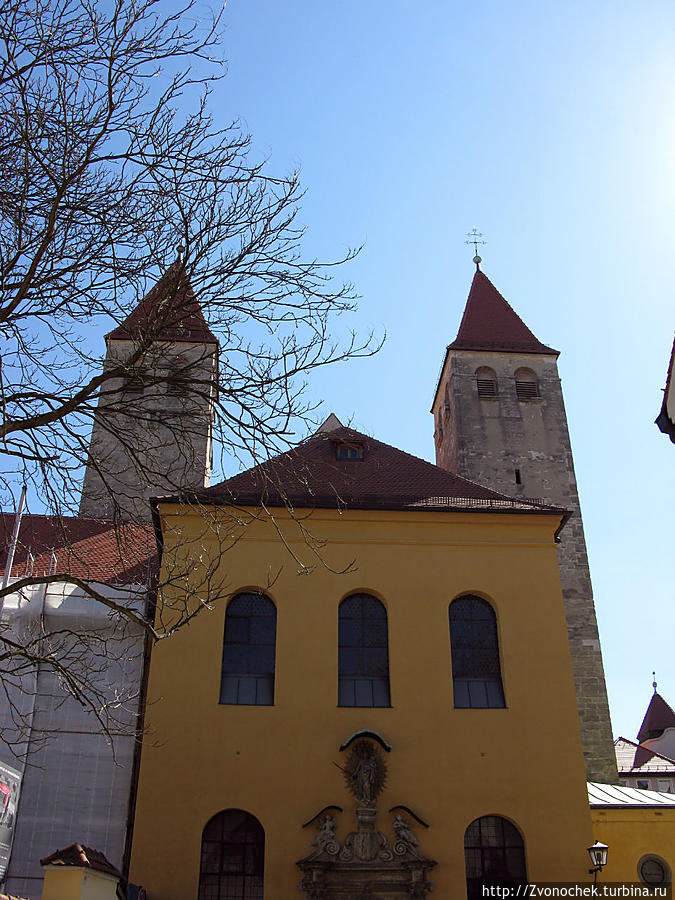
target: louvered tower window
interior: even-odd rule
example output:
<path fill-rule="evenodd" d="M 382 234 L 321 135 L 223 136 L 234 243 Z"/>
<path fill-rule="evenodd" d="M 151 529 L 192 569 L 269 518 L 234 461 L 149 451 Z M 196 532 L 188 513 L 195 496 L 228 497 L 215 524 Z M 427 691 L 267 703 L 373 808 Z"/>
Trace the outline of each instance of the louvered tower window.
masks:
<path fill-rule="evenodd" d="M 516 393 L 518 400 L 526 400 L 539 398 L 540 394 L 537 376 L 531 369 L 522 368 L 516 371 L 515 376 Z"/>
<path fill-rule="evenodd" d="M 339 606 L 338 637 L 338 705 L 348 707 L 390 707 L 387 619 L 387 613 L 382 603 L 376 598 L 367 594 L 356 594 L 345 599 Z"/>
<path fill-rule="evenodd" d="M 265 595 L 256 593 L 245 593 L 237 596 L 229 603 L 226 615 L 223 649 L 220 703 L 244 705 L 274 705 L 276 625 L 276 607 Z"/>
<path fill-rule="evenodd" d="M 468 900 L 477 900 L 484 896 L 483 887 L 497 885 L 515 889 L 512 893 L 516 896 L 517 886 L 527 883 L 527 875 L 523 840 L 515 825 L 500 816 L 484 816 L 472 822 L 466 830 L 464 839 L 467 892 Z"/>
<path fill-rule="evenodd" d="M 496 617 L 494 611 L 488 602 L 477 596 L 465 595 L 452 602 L 449 609 L 449 621 L 451 645 L 454 704 L 456 708 L 503 708 L 505 704 L 501 675 Z"/>
<path fill-rule="evenodd" d="M 207 824 L 203 832 L 198 900 L 263 900 L 264 858 L 265 834 L 260 822 L 253 816 L 242 810 L 230 809 L 217 814 Z"/>
<path fill-rule="evenodd" d="M 489 367 L 481 367 L 476 370 L 475 375 L 478 395 L 480 399 L 490 398 L 494 398 L 498 396 L 498 392 L 497 377 L 495 371 Z"/>

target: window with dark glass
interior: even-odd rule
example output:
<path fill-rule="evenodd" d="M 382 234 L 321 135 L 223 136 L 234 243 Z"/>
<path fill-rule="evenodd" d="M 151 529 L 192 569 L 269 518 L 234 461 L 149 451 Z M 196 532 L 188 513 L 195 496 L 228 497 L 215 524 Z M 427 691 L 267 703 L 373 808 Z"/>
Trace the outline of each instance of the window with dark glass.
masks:
<path fill-rule="evenodd" d="M 265 837 L 263 828 L 256 818 L 242 810 L 230 809 L 217 814 L 208 823 L 203 830 L 198 900 L 263 900 L 264 851 Z"/>
<path fill-rule="evenodd" d="M 454 706 L 460 708 L 500 708 L 505 706 L 501 675 L 496 617 L 494 611 L 488 602 L 477 596 L 465 595 L 452 602 L 449 609 L 449 618 L 454 698 Z"/>
<path fill-rule="evenodd" d="M 356 594 L 345 599 L 339 606 L 338 641 L 338 702 L 340 706 L 359 707 L 390 707 L 387 619 L 387 613 L 382 603 L 375 597 L 365 594 Z"/>
<path fill-rule="evenodd" d="M 222 664 L 220 703 L 247 705 L 273 705 L 274 699 L 276 625 L 276 608 L 268 598 L 258 593 L 245 593 L 237 596 L 229 603 L 226 614 Z"/>
<path fill-rule="evenodd" d="M 348 442 L 339 442 L 336 447 L 336 458 L 339 460 L 363 460 L 364 456 L 364 448 L 362 443 L 356 442 Z"/>
<path fill-rule="evenodd" d="M 527 882 L 527 877 L 523 839 L 514 825 L 507 820 L 497 816 L 484 816 L 471 823 L 464 834 L 465 862 L 468 900 L 476 900 L 483 897 L 483 886 L 500 885 L 506 887 L 514 887 Z"/>

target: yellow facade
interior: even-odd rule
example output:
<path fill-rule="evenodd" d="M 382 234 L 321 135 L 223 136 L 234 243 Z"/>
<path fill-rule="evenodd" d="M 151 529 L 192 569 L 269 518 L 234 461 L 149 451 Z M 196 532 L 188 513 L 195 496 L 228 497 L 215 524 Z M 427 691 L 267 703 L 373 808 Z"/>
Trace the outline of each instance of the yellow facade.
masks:
<path fill-rule="evenodd" d="M 67 866 L 48 866 L 45 870 L 45 878 L 42 891 L 42 900 L 116 900 L 118 879 L 106 874 L 91 870 Z"/>
<path fill-rule="evenodd" d="M 313 573 L 300 575 L 277 529 L 300 558 L 312 557 L 297 527 L 285 510 L 277 512 L 277 525 L 253 520 L 239 541 L 222 557 L 221 580 L 231 595 L 253 589 L 265 592 L 278 608 L 274 706 L 220 705 L 219 694 L 226 601 L 196 617 L 189 626 L 154 649 L 150 668 L 146 722 L 149 734 L 143 746 L 134 829 L 130 879 L 161 900 L 197 899 L 202 831 L 208 820 L 222 809 L 239 808 L 257 817 L 265 831 L 265 900 L 299 897 L 297 860 L 309 854 L 315 831 L 301 826 L 328 804 L 339 805 L 337 839 L 354 829 L 354 802 L 335 763 L 345 763 L 338 747 L 356 731 L 367 728 L 380 733 L 393 748 L 386 756 L 388 783 L 378 805 L 378 829 L 390 833 L 388 810 L 399 803 L 409 807 L 431 827 L 416 829 L 422 851 L 439 863 L 431 874 L 437 898 L 465 896 L 464 831 L 477 816 L 499 815 L 513 822 L 523 835 L 529 880 L 552 881 L 586 880 L 592 831 L 554 537 L 560 518 L 555 515 L 389 511 L 314 511 L 305 524 L 326 543 Z M 346 708 L 337 706 L 338 604 L 355 591 L 378 596 L 388 612 L 391 708 Z M 506 709 L 454 709 L 447 606 L 456 596 L 470 592 L 489 600 L 497 615 Z M 202 519 L 177 506 L 161 504 L 166 562 L 180 533 L 181 553 L 216 555 L 216 546 L 205 546 Z M 349 573 L 332 572 L 353 562 Z M 227 523 L 225 507 L 214 514 Z"/>
<path fill-rule="evenodd" d="M 646 857 L 659 857 L 671 879 L 672 865 L 675 858 L 675 807 L 665 807 L 633 808 L 625 806 L 620 808 L 592 808 L 592 819 L 595 838 L 609 846 L 607 866 L 603 870 L 600 880 L 614 882 L 639 882 L 639 863 Z"/>

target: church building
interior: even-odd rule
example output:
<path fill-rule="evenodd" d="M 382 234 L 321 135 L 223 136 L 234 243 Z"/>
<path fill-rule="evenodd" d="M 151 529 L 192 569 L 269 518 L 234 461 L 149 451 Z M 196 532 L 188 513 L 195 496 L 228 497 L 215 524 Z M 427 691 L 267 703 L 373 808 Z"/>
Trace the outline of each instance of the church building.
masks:
<path fill-rule="evenodd" d="M 360 897 L 426 896 L 433 886 L 439 896 L 479 896 L 481 883 L 515 884 L 524 881 L 582 881 L 588 878 L 588 847 L 594 839 L 584 768 L 597 781 L 616 780 L 616 767 L 577 495 L 555 351 L 539 342 L 478 268 L 457 338 L 448 348 L 434 401 L 437 467 L 342 425 L 334 415 L 299 447 L 209 489 L 165 495 L 152 503 L 166 568 L 194 558 L 189 593 L 195 606 L 206 585 L 221 584 L 222 601 L 152 652 L 146 720 L 152 738 L 143 743 L 134 822 L 130 879 L 162 900 L 305 897 L 321 900 Z M 176 591 L 163 591 L 164 617 L 184 601 Z"/>
<path fill-rule="evenodd" d="M 606 871 L 610 880 L 670 880 L 675 796 L 619 785 L 579 502 L 555 350 L 539 341 L 483 273 L 479 257 L 457 337 L 446 349 L 433 401 L 436 466 L 342 424 L 334 414 L 295 449 L 209 487 L 219 348 L 178 260 L 130 316 L 107 336 L 106 367 L 120 373 L 99 397 L 79 517 L 65 524 L 71 536 L 58 554 L 47 546 L 50 523 L 22 522 L 13 579 L 38 565 L 73 567 L 73 548 L 78 576 L 155 612 L 164 633 L 187 620 L 177 631 L 127 668 L 110 659 L 111 680 L 142 692 L 143 742 L 121 739 L 125 775 L 113 778 L 102 763 L 99 743 L 82 725 L 44 749 L 44 777 L 23 772 L 25 803 L 18 813 L 10 883 L 37 900 L 38 858 L 57 863 L 103 851 L 107 865 L 124 870 L 127 899 L 170 900 L 394 900 L 398 897 L 482 897 L 482 885 L 590 881 L 588 849 L 597 839 L 618 848 Z M 11 598 L 4 611 L 19 628 L 37 615 L 85 617 L 85 598 L 67 588 Z M 30 721 L 58 724 L 59 709 L 73 716 L 71 703 L 46 705 L 37 689 Z M 121 528 L 129 537 L 122 562 L 109 555 Z M 55 827 L 43 802 L 52 796 L 61 818 Z M 62 771 L 64 754 L 75 761 Z"/>

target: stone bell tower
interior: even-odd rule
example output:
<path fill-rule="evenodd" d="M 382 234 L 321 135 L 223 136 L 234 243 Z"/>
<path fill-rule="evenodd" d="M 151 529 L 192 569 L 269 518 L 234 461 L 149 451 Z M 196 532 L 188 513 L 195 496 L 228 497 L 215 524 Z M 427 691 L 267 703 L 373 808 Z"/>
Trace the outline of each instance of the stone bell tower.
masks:
<path fill-rule="evenodd" d="M 218 343 L 208 326 L 179 258 L 120 326 L 106 335 L 105 369 L 116 374 L 102 385 L 94 420 L 79 513 L 83 517 L 107 519 L 150 519 L 148 497 L 208 486 L 212 449 L 212 434 L 218 375 Z"/>
<path fill-rule="evenodd" d="M 511 496 L 539 499 L 570 510 L 572 514 L 561 534 L 558 555 L 588 780 L 616 782 L 617 773 L 602 660 L 586 548 L 569 435 L 557 362 L 558 352 L 539 341 L 480 269 L 480 257 L 475 258 L 477 268 L 456 339 L 448 346 L 431 411 L 434 416 L 437 465 Z"/>

